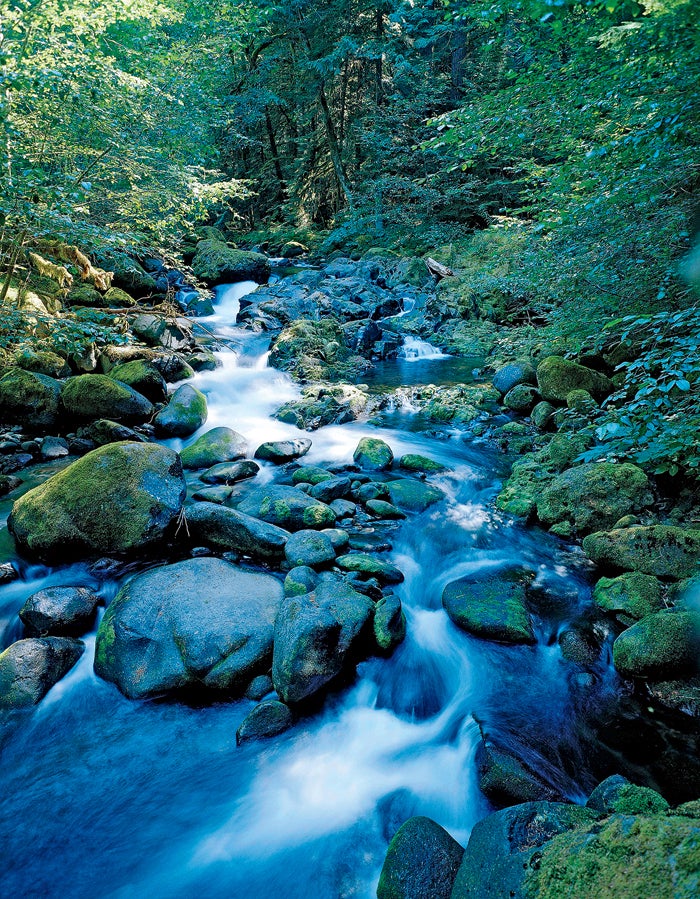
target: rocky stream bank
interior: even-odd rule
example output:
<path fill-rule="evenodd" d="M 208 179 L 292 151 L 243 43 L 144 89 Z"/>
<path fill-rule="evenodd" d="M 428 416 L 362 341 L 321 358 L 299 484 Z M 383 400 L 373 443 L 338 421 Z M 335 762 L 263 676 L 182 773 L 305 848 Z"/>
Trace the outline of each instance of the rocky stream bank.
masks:
<path fill-rule="evenodd" d="M 370 895 L 386 851 L 378 897 L 691 896 L 699 889 L 699 810 L 700 619 L 696 575 L 700 552 L 692 494 L 672 499 L 635 464 L 580 459 L 593 448 L 587 416 L 614 390 L 614 359 L 567 359 L 540 346 L 509 359 L 507 338 L 482 309 L 467 318 L 450 303 L 450 277 L 436 284 L 425 263 L 380 253 L 275 273 L 266 255 L 230 249 L 213 235 L 192 248 L 192 271 L 217 297 L 152 259 L 86 305 L 114 308 L 117 289 L 130 340 L 78 359 L 35 350 L 15 359 L 0 379 L 0 468 L 8 522 L 4 538 L 0 704 L 7 764 L 66 731 L 75 692 L 97 715 L 106 736 L 111 708 L 125 725 L 127 746 L 139 745 L 139 719 L 155 746 L 186 739 L 199 720 L 216 736 L 218 759 L 195 776 L 223 824 L 203 831 L 181 881 L 168 881 L 166 852 L 156 869 L 140 860 L 138 891 L 186 896 L 212 876 L 210 895 L 223 895 L 237 876 L 261 897 L 289 883 L 285 860 L 303 854 L 308 872 L 288 892 L 298 896 L 319 875 L 322 895 Z M 233 814 L 214 795 L 235 752 L 243 791 Z M 300 785 L 285 815 L 300 818 L 300 840 L 272 812 L 283 776 Z M 37 896 L 71 853 L 51 847 Z M 329 795 L 325 805 L 300 772 L 309 761 Z M 105 764 L 94 737 L 82 736 L 89 764 Z M 258 835 L 257 854 L 241 846 L 240 826 Z M 338 777 L 350 786 L 340 797 L 328 783 Z M 152 302 L 159 289 L 181 309 Z M 53 730 L 32 718 L 46 706 Z M 258 752 L 263 772 L 248 790 Z M 114 848 L 124 839 L 123 825 L 109 834 Z M 149 825 L 149 840 L 163 839 L 163 831 Z M 148 821 L 163 802 L 156 790 Z M 246 859 L 239 876 L 226 865 Z M 352 865 L 339 861 L 350 844 Z"/>

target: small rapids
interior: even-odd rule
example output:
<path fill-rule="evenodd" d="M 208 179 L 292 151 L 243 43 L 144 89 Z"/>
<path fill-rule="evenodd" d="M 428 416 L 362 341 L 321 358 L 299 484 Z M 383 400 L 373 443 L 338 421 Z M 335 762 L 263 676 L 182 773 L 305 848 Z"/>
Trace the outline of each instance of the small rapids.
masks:
<path fill-rule="evenodd" d="M 474 756 L 479 740 L 478 720 L 511 742 L 522 736 L 529 763 L 573 799 L 580 799 L 592 785 L 580 722 L 585 708 L 605 696 L 610 676 L 608 662 L 586 679 L 561 657 L 556 636 L 590 599 L 585 560 L 550 537 L 501 518 L 490 503 L 498 489 L 502 460 L 483 447 L 454 437 L 433 438 L 406 430 L 382 430 L 357 422 L 315 431 L 308 463 L 348 462 L 360 437 L 380 434 L 398 455 L 408 452 L 425 454 L 451 469 L 433 479 L 448 499 L 390 532 L 391 559 L 406 575 L 398 589 L 408 620 L 407 638 L 390 658 L 362 661 L 355 680 L 330 694 L 316 711 L 280 737 L 236 748 L 235 731 L 254 704 L 247 700 L 198 707 L 168 702 L 130 702 L 92 671 L 93 633 L 81 662 L 34 710 L 6 721 L 0 733 L 3 785 L 0 795 L 0 832 L 3 836 L 2 886 L 6 895 L 72 897 L 222 899 L 242 894 L 253 899 L 372 899 L 389 838 L 407 817 L 420 813 L 434 818 L 462 842 L 490 808 L 478 789 Z M 256 286 L 248 283 L 219 288 L 215 314 L 200 322 L 225 340 L 220 369 L 197 375 L 195 384 L 208 395 L 209 418 L 203 430 L 226 424 L 244 434 L 253 448 L 263 441 L 308 435 L 269 416 L 278 406 L 300 394 L 289 377 L 267 366 L 268 337 L 235 327 L 241 298 Z M 442 588 L 454 578 L 517 564 L 529 569 L 556 603 L 535 619 L 536 646 L 507 647 L 474 639 L 451 624 L 441 606 Z M 0 622 L 4 646 L 21 635 L 16 615 L 25 598 L 43 586 L 66 583 L 96 587 L 109 602 L 120 583 L 100 579 L 84 565 L 53 569 L 23 569 L 24 579 L 0 589 Z M 445 360 L 431 345 L 407 337 L 405 359 Z M 532 745 L 549 745 L 557 749 L 545 759 Z M 273 480 L 276 470 L 266 463 L 259 478 Z"/>

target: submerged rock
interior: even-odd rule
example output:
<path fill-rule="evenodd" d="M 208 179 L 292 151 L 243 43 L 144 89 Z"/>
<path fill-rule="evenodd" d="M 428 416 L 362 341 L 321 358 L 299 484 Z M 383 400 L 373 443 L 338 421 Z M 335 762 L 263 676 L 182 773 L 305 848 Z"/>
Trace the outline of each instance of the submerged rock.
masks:
<path fill-rule="evenodd" d="M 354 462 L 364 470 L 375 471 L 387 470 L 391 467 L 394 457 L 393 452 L 386 442 L 378 438 L 372 438 L 366 437 L 361 439 L 356 448 L 353 455 Z"/>
<path fill-rule="evenodd" d="M 247 454 L 248 448 L 245 438 L 237 432 L 227 427 L 217 427 L 208 431 L 191 444 L 182 450 L 180 454 L 183 466 L 187 469 L 209 468 L 218 463 L 234 461 L 244 458 Z"/>
<path fill-rule="evenodd" d="M 238 552 L 256 559 L 277 561 L 284 557 L 285 547 L 290 535 L 286 530 L 238 511 L 203 500 L 187 508 L 186 518 L 191 540 L 196 544 L 202 544 L 218 550 Z"/>
<path fill-rule="evenodd" d="M 342 671 L 349 651 L 370 620 L 373 610 L 373 602 L 351 588 L 341 579 L 331 574 L 322 575 L 312 593 L 285 597 L 276 622 L 272 674 L 275 687 L 282 701 L 296 703 L 314 694 L 332 680 Z"/>
<path fill-rule="evenodd" d="M 431 506 L 443 500 L 446 496 L 439 488 L 411 479 L 400 479 L 388 483 L 389 496 L 393 504 L 403 510 L 419 513 L 425 511 Z"/>
<path fill-rule="evenodd" d="M 239 504 L 239 510 L 244 513 L 292 531 L 307 529 L 321 529 L 334 526 L 336 514 L 326 505 L 310 497 L 301 490 L 292 487 L 269 485 L 252 492 Z"/>
<path fill-rule="evenodd" d="M 186 495 L 186 485 L 179 457 L 171 450 L 154 444 L 116 443 L 92 451 L 23 496 L 14 505 L 8 523 L 20 551 L 46 562 L 63 562 L 68 558 L 110 555 L 142 550 L 165 539 L 179 515 Z"/>
<path fill-rule="evenodd" d="M 99 597 L 86 587 L 57 586 L 43 589 L 30 596 L 19 611 L 19 616 L 30 636 L 41 636 L 49 634 L 57 636 L 80 636 L 90 630 L 95 619 Z"/>
<path fill-rule="evenodd" d="M 636 571 L 663 578 L 680 579 L 689 577 L 696 573 L 700 559 L 700 530 L 687 530 L 677 527 L 657 525 L 653 526 L 636 526 L 591 534 L 583 540 L 583 549 L 587 556 L 598 565 L 630 571 Z"/>
<path fill-rule="evenodd" d="M 64 383 L 61 392 L 61 402 L 69 417 L 80 420 L 93 419 L 107 419 L 118 422 L 131 423 L 145 422 L 153 416 L 154 408 L 151 402 L 131 387 L 108 376 L 97 374 L 85 374 L 70 379 Z"/>
<path fill-rule="evenodd" d="M 81 641 L 60 637 L 25 638 L 12 644 L 0 655 L 0 708 L 9 709 L 25 708 L 37 704 L 46 694 L 79 660 L 85 648 Z"/>
<path fill-rule="evenodd" d="M 654 502 L 648 479 L 644 472 L 636 466 L 628 463 L 618 464 L 603 462 L 580 465 L 565 471 L 544 488 L 537 501 L 537 513 L 540 521 L 551 525 L 568 521 L 581 533 L 612 527 L 623 516 L 640 511 Z"/>
<path fill-rule="evenodd" d="M 283 594 L 280 582 L 269 575 L 245 571 L 220 559 L 198 558 L 154 569 L 136 576 L 124 585 L 108 608 L 98 630 L 94 670 L 100 677 L 112 682 L 129 698 L 138 699 L 187 689 L 241 696 L 253 676 L 268 664 L 272 646 L 274 624 Z"/>
<path fill-rule="evenodd" d="M 293 723 L 293 715 L 288 706 L 277 700 L 268 700 L 258 704 L 247 716 L 237 730 L 236 739 L 238 745 L 247 741 L 268 738 L 278 735 L 291 727 Z"/>
<path fill-rule="evenodd" d="M 464 852 L 462 846 L 434 821 L 426 817 L 416 816 L 405 822 L 391 840 L 381 873 L 377 893 L 378 899 L 450 899 L 453 886 Z"/>
<path fill-rule="evenodd" d="M 153 422 L 158 433 L 166 437 L 186 437 L 191 435 L 203 425 L 207 418 L 207 401 L 203 393 L 191 385 L 185 384 L 175 390 L 165 408 L 157 413 Z"/>
<path fill-rule="evenodd" d="M 521 572 L 511 571 L 482 576 L 479 580 L 463 579 L 449 583 L 443 590 L 442 604 L 452 621 L 461 628 L 481 638 L 515 644 L 532 644 L 536 642 L 527 607 L 526 586 Z"/>

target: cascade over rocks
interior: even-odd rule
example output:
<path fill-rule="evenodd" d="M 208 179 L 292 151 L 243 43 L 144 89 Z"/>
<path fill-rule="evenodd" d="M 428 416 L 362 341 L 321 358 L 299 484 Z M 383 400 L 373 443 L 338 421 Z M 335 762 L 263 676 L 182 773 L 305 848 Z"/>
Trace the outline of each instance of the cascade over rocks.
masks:
<path fill-rule="evenodd" d="M 129 698 L 138 699 L 190 689 L 203 693 L 241 696 L 254 675 L 262 672 L 270 657 L 274 625 L 283 593 L 281 582 L 269 575 L 249 572 L 216 558 L 197 558 L 151 570 L 136 576 L 125 584 L 108 607 L 98 631 L 94 669 L 100 677 L 112 682 Z"/>
<path fill-rule="evenodd" d="M 186 493 L 186 485 L 179 456 L 171 450 L 157 445 L 125 442 L 107 445 L 94 450 L 27 493 L 15 502 L 8 523 L 19 549 L 29 557 L 46 562 L 62 562 L 67 559 L 134 552 L 164 541 L 178 518 Z"/>

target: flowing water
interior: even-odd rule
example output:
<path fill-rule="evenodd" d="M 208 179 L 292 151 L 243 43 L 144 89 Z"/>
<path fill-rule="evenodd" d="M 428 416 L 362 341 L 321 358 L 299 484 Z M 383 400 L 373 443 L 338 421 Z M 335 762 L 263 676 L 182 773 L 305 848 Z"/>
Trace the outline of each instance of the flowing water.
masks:
<path fill-rule="evenodd" d="M 362 661 L 355 680 L 327 696 L 321 707 L 280 737 L 236 748 L 235 730 L 254 704 L 246 700 L 195 707 L 169 702 L 131 702 L 92 671 L 94 633 L 80 662 L 33 711 L 8 716 L 1 729 L 0 839 L 2 843 L 0 881 L 5 895 L 79 897 L 167 897 L 325 899 L 373 896 L 388 840 L 408 816 L 421 813 L 434 818 L 462 842 L 489 807 L 477 788 L 474 755 L 479 739 L 477 719 L 506 745 L 511 744 L 568 797 L 580 800 L 593 784 L 581 722 L 592 703 L 605 702 L 612 676 L 608 659 L 587 674 L 562 659 L 556 636 L 590 602 L 586 563 L 580 554 L 541 532 L 526 529 L 497 515 L 490 502 L 498 488 L 502 460 L 456 433 L 438 440 L 409 430 L 378 430 L 363 423 L 321 428 L 305 463 L 348 462 L 361 436 L 381 434 L 398 454 L 418 451 L 446 464 L 452 470 L 434 480 L 449 498 L 390 532 L 391 558 L 407 575 L 399 589 L 408 621 L 408 637 L 391 658 Z M 240 297 L 256 285 L 245 284 L 219 289 L 215 315 L 201 322 L 226 340 L 221 369 L 197 375 L 196 384 L 209 395 L 209 419 L 204 429 L 226 424 L 246 435 L 252 448 L 265 440 L 301 435 L 298 429 L 270 418 L 271 411 L 299 393 L 288 377 L 266 366 L 268 338 L 234 327 Z M 535 624 L 538 641 L 534 647 L 507 647 L 476 640 L 453 626 L 440 606 L 442 587 L 456 577 L 515 564 L 531 569 L 548 600 Z M 53 570 L 21 564 L 22 580 L 0 589 L 0 624 L 3 646 L 22 635 L 15 615 L 27 596 L 48 584 L 85 584 L 97 588 L 108 603 L 120 585 L 79 565 Z M 451 360 L 435 357 L 426 377 L 439 384 L 441 367 Z M 266 464 L 257 482 L 274 478 L 274 468 Z M 55 470 L 45 465 L 38 479 Z"/>

